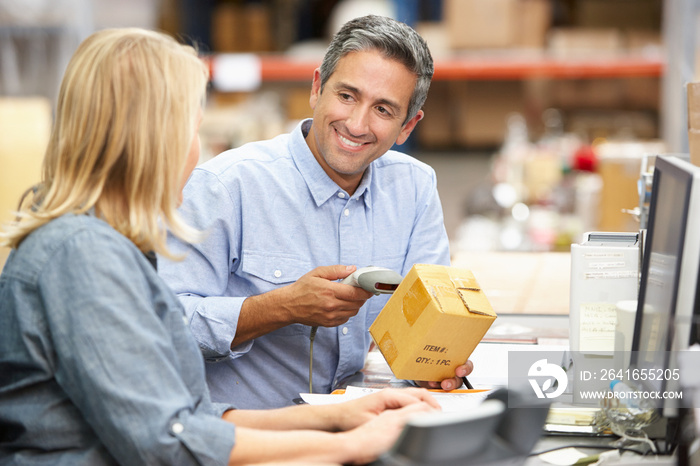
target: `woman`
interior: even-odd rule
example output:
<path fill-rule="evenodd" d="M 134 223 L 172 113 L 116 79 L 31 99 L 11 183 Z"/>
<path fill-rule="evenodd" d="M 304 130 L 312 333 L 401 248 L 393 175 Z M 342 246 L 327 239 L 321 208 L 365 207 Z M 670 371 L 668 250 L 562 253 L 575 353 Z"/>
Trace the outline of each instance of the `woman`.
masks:
<path fill-rule="evenodd" d="M 281 460 L 337 462 L 369 462 L 392 444 L 408 416 L 438 407 L 425 390 L 388 391 L 343 405 L 328 407 L 300 406 L 271 411 L 246 411 L 211 404 L 205 382 L 201 354 L 190 333 L 178 300 L 156 274 L 154 252 L 171 258 L 165 245 L 166 230 L 187 241 L 196 240 L 199 234 L 182 223 L 177 214 L 183 187 L 199 156 L 198 128 L 207 80 L 206 69 L 193 50 L 159 33 L 135 29 L 98 31 L 81 44 L 68 66 L 60 91 L 55 124 L 45 157 L 41 184 L 34 191 L 33 203 L 21 211 L 18 222 L 2 233 L 2 241 L 13 249 L 0 278 L 0 463 L 20 464 L 243 464 Z"/>

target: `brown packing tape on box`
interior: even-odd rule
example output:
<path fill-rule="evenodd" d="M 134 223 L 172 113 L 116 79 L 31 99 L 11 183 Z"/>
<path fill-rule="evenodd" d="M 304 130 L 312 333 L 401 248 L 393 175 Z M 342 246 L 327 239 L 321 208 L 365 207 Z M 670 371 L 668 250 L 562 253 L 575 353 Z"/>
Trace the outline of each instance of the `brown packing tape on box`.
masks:
<path fill-rule="evenodd" d="M 457 366 L 464 364 L 497 316 L 470 270 L 437 265 L 415 264 L 391 297 L 370 328 L 370 333 L 397 379 L 437 381 L 452 377 Z"/>

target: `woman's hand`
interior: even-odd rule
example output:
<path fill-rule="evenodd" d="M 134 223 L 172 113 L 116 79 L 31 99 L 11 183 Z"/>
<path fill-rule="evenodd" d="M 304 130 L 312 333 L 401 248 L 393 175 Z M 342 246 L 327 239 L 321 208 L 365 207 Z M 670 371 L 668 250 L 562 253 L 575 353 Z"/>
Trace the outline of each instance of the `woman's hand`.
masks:
<path fill-rule="evenodd" d="M 345 431 L 362 425 L 372 420 L 387 411 L 396 410 L 409 406 L 417 405 L 413 408 L 421 411 L 440 410 L 440 406 L 435 399 L 427 390 L 420 388 L 411 388 L 393 389 L 389 388 L 360 398 L 335 405 L 328 405 L 337 408 L 335 424 L 338 430 Z"/>
<path fill-rule="evenodd" d="M 405 425 L 412 417 L 436 411 L 432 405 L 425 401 L 420 401 L 408 404 L 398 409 L 386 409 L 358 427 L 347 432 L 335 434 L 346 437 L 347 445 L 352 445 L 354 453 L 350 459 L 352 464 L 366 464 L 375 460 L 392 447 L 397 440 Z"/>

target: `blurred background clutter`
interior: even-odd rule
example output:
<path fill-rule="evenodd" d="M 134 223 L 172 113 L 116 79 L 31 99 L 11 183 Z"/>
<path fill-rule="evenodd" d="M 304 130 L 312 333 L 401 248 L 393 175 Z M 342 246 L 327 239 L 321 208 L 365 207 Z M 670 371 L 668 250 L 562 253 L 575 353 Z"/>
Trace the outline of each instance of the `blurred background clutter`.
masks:
<path fill-rule="evenodd" d="M 38 179 L 61 73 L 75 48 L 92 31 L 106 27 L 137 26 L 166 31 L 196 46 L 212 70 L 211 92 L 201 132 L 203 161 L 231 147 L 284 133 L 310 114 L 309 95 L 312 73 L 320 63 L 330 37 L 346 20 L 369 13 L 391 16 L 414 26 L 430 44 L 435 61 L 435 77 L 424 109 L 426 116 L 401 149 L 435 167 L 453 251 L 565 251 L 587 231 L 636 231 L 639 227 L 638 184 L 645 155 L 688 151 L 685 83 L 694 80 L 698 0 L 133 0 L 0 0 L 0 222 L 10 221 L 20 193 Z"/>

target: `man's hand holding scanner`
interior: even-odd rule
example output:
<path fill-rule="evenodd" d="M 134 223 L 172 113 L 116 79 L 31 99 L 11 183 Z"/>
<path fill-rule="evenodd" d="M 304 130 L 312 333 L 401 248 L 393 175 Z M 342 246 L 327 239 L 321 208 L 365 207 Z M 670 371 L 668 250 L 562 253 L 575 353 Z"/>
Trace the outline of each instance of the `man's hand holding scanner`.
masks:
<path fill-rule="evenodd" d="M 474 365 L 469 359 L 465 364 L 458 366 L 455 370 L 455 377 L 442 380 L 441 382 L 437 382 L 415 381 L 421 387 L 432 389 L 440 389 L 448 391 L 459 389 L 463 382 L 466 382 L 466 377 L 473 371 Z"/>
<path fill-rule="evenodd" d="M 372 294 L 360 288 L 343 286 L 337 281 L 345 278 L 356 270 L 355 266 L 334 265 L 318 267 L 300 278 L 296 283 L 289 286 L 295 292 L 289 298 L 293 301 L 289 302 L 290 312 L 295 312 L 295 322 L 312 326 L 334 327 L 343 324 L 357 314 L 359 310 L 372 295 Z"/>
<path fill-rule="evenodd" d="M 290 324 L 297 323 L 312 326 L 334 327 L 343 324 L 353 317 L 373 294 L 360 288 L 344 285 L 337 281 L 345 278 L 356 271 L 356 266 L 332 265 L 317 267 L 290 284 L 263 294 L 248 297 L 243 304 L 240 318 L 235 337 L 231 345 L 232 349 L 236 346 Z"/>

